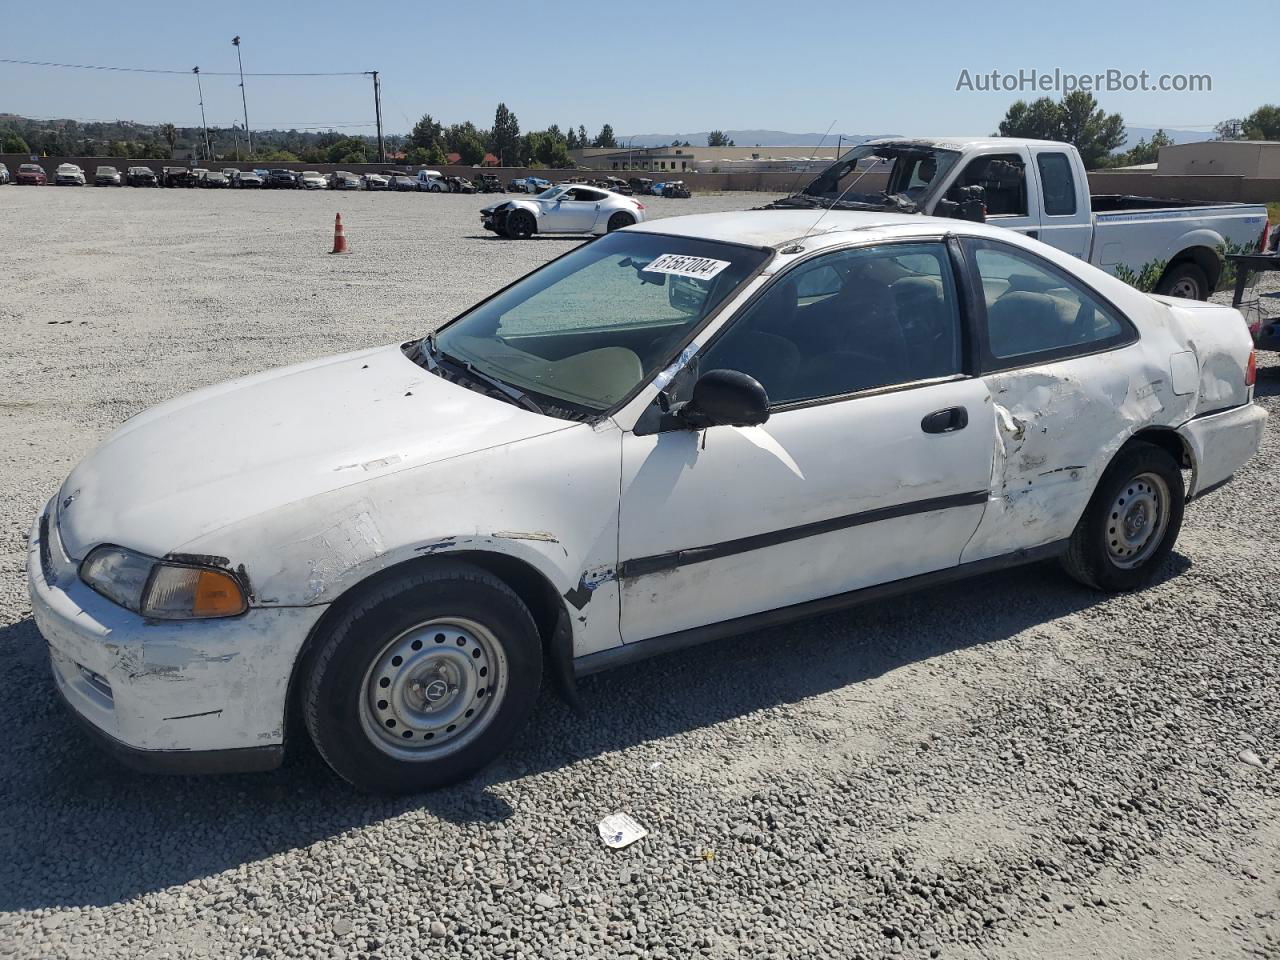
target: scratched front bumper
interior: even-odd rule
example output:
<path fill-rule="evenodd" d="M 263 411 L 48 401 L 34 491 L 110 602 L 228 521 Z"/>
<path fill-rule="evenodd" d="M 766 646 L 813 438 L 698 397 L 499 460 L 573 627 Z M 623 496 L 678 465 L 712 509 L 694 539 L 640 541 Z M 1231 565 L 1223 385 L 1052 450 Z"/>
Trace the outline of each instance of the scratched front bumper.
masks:
<path fill-rule="evenodd" d="M 145 767 L 149 755 L 158 770 L 177 769 L 192 772 L 266 768 L 266 755 L 278 762 L 284 740 L 286 704 L 290 675 L 305 638 L 325 607 L 253 608 L 241 617 L 212 620 L 151 621 L 124 609 L 87 587 L 78 577 L 77 563 L 64 553 L 50 509 L 33 526 L 28 553 L 28 586 L 36 625 L 48 644 L 53 675 L 59 693 L 81 720 L 134 766 Z"/>

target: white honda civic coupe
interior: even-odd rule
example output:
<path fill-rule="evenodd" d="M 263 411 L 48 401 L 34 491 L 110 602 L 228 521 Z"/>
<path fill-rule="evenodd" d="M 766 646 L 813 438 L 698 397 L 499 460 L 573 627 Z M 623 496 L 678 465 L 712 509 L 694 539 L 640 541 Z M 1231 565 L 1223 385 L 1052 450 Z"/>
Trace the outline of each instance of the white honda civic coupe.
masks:
<path fill-rule="evenodd" d="M 526 239 L 537 233 L 576 234 L 603 234 L 645 221 L 645 205 L 637 200 L 603 189 L 577 184 L 554 185 L 531 198 L 504 200 L 481 209 L 481 219 L 483 228 L 512 239 Z"/>
<path fill-rule="evenodd" d="M 569 697 L 576 677 L 682 646 L 1018 563 L 1057 557 L 1070 575 L 1098 591 L 1134 590 L 1165 571 L 1188 501 L 1222 484 L 1258 449 L 1266 415 L 1253 401 L 1253 348 L 1242 316 L 1231 308 L 1146 295 L 1058 250 L 1002 229 L 964 222 L 879 213 L 763 211 L 670 218 L 615 232 L 576 248 L 485 300 L 425 338 L 274 370 L 194 392 L 132 417 L 76 467 L 37 519 L 30 537 L 28 585 L 59 693 L 102 743 L 141 768 L 190 771 L 265 769 L 280 763 L 288 736 L 309 736 L 338 774 L 368 791 L 411 792 L 465 778 L 501 752 L 528 718 L 546 665 Z"/>

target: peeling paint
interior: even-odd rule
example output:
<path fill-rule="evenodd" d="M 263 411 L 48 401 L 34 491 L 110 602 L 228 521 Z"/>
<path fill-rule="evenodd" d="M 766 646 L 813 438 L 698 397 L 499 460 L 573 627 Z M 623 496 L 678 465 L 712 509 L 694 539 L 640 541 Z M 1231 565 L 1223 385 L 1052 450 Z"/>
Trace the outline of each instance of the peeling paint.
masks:
<path fill-rule="evenodd" d="M 616 580 L 617 574 L 615 568 L 587 570 L 583 573 L 576 587 L 564 594 L 565 600 L 578 610 L 582 610 L 591 600 L 594 592 L 600 585 Z"/>
<path fill-rule="evenodd" d="M 427 555 L 437 552 L 454 548 L 457 544 L 457 537 L 453 538 L 448 538 L 432 542 L 415 548 L 416 553 Z"/>
<path fill-rule="evenodd" d="M 216 716 L 220 716 L 223 711 L 220 707 L 219 709 L 183 715 L 165 717 L 161 718 L 166 721 L 173 720 L 191 719 L 203 717 Z"/>
<path fill-rule="evenodd" d="M 519 532 L 521 531 L 498 531 L 493 534 L 494 538 L 505 539 L 537 541 L 555 543 L 560 543 L 559 539 L 549 532 L 545 531 Z"/>

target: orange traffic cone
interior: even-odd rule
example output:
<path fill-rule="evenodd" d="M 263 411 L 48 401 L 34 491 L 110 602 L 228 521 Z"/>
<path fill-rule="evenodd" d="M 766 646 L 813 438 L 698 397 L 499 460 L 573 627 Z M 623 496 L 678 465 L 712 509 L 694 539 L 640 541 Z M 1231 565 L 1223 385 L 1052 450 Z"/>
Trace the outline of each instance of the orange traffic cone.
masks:
<path fill-rule="evenodd" d="M 337 213 L 335 220 L 334 245 L 331 254 L 346 254 L 351 252 L 348 248 L 340 213 Z"/>

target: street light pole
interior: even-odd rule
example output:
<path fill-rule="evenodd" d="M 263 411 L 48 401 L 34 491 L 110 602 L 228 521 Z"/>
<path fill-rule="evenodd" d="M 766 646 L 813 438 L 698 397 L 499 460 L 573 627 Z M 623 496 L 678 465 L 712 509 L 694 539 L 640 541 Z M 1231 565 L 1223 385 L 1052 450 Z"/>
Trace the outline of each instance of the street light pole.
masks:
<path fill-rule="evenodd" d="M 207 161 L 212 159 L 209 138 L 202 93 L 202 84 L 200 80 L 200 68 L 197 66 L 193 68 L 193 72 L 197 80 L 199 99 L 199 103 L 202 117 L 202 126 L 206 152 L 205 159 Z"/>
<path fill-rule="evenodd" d="M 247 113 L 247 102 L 243 77 L 243 65 L 240 50 L 240 38 L 238 35 L 233 38 L 232 43 L 236 48 L 239 67 L 240 79 L 240 86 L 242 94 L 242 104 L 244 111 L 244 118 L 247 143 L 248 159 L 252 160 L 253 154 L 252 138 Z"/>
<path fill-rule="evenodd" d="M 386 163 L 383 134 L 380 90 L 379 71 L 369 71 L 372 77 L 374 93 L 379 163 Z"/>

